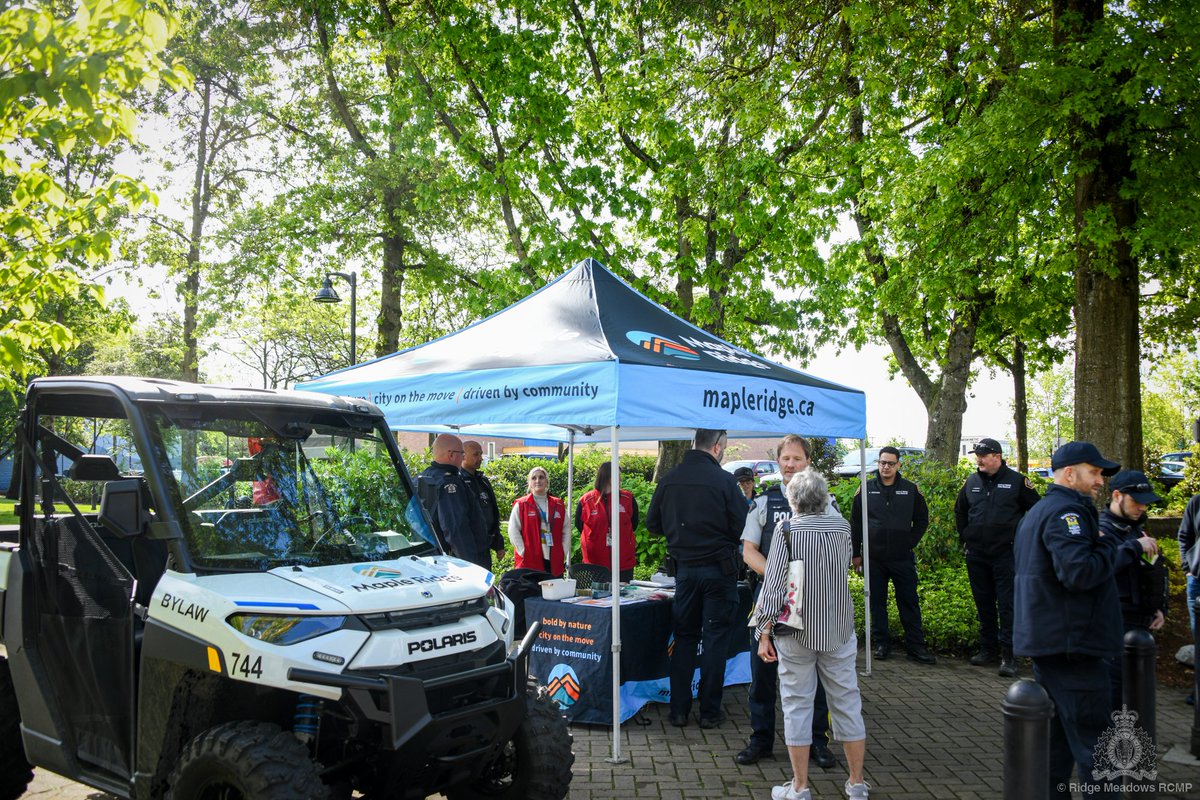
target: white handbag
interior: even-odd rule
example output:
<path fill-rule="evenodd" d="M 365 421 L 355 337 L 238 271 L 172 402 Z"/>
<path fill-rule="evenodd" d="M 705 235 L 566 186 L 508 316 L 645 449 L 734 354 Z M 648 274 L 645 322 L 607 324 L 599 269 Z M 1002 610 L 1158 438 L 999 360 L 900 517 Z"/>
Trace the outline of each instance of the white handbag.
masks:
<path fill-rule="evenodd" d="M 773 538 L 777 540 L 780 533 L 782 533 L 788 553 L 787 581 L 784 607 L 775 621 L 797 630 L 804 630 L 803 611 L 804 576 L 804 563 L 802 559 L 791 559 L 789 521 L 784 519 L 777 527 Z M 757 627 L 760 609 L 757 604 L 749 620 L 749 627 Z"/>

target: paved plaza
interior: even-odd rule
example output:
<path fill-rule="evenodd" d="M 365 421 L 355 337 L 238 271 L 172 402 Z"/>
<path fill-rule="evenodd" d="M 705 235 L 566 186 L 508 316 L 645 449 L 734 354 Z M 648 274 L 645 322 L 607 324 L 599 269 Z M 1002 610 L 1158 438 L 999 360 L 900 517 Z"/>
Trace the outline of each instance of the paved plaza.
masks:
<path fill-rule="evenodd" d="M 866 771 L 872 798 L 996 800 L 1002 796 L 1003 722 L 999 704 L 1011 681 L 996 676 L 994 668 L 973 668 L 961 660 L 943 658 L 933 667 L 910 663 L 901 656 L 874 664 L 873 675 L 860 677 L 868 732 Z M 732 756 L 744 746 L 749 730 L 745 685 L 726 688 L 724 707 L 730 719 L 719 729 L 701 730 L 695 722 L 682 730 L 668 725 L 666 705 L 651 705 L 622 726 L 622 752 L 628 763 L 611 765 L 611 728 L 577 725 L 572 727 L 576 757 L 570 800 L 623 800 L 627 798 L 770 798 L 770 788 L 784 781 L 790 773 L 781 741 L 775 758 L 746 768 L 735 764 Z M 1175 755 L 1188 749 L 1193 709 L 1183 703 L 1184 690 L 1160 688 L 1157 707 L 1159 739 L 1164 754 L 1157 759 L 1158 780 L 1165 785 L 1158 798 L 1200 798 L 1200 765 L 1175 762 Z M 109 797 L 40 771 L 28 797 L 59 800 L 105 800 Z M 810 779 L 815 798 L 838 798 L 846 776 L 840 750 L 835 746 L 840 765 L 827 771 L 814 767 Z M 1027 663 L 1022 668 L 1022 677 L 1030 677 Z"/>

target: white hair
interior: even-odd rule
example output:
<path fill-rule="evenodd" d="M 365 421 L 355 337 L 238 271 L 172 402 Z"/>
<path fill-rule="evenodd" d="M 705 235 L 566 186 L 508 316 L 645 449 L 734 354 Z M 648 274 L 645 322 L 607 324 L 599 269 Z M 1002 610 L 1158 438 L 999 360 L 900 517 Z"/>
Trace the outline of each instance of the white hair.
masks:
<path fill-rule="evenodd" d="M 816 470 L 809 467 L 795 474 L 786 488 L 786 497 L 794 514 L 819 514 L 824 512 L 829 502 L 828 486 L 824 477 Z"/>

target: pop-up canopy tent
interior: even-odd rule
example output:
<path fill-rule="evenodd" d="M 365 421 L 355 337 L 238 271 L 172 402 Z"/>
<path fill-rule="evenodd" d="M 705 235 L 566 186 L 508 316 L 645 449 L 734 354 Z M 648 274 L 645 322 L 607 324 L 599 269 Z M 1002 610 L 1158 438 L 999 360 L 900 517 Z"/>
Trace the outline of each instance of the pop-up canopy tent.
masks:
<path fill-rule="evenodd" d="M 695 428 L 725 429 L 731 437 L 764 437 L 788 434 L 864 439 L 866 430 L 864 393 L 776 364 L 728 343 L 684 321 L 631 288 L 595 260 L 587 259 L 527 298 L 467 328 L 419 346 L 317 378 L 296 388 L 368 399 L 382 408 L 392 429 L 571 441 L 612 441 L 614 486 L 619 486 L 619 440 L 690 439 Z M 613 603 L 614 760 L 619 760 L 619 604 Z M 614 539 L 612 573 L 619 572 L 618 541 Z M 612 519 L 618 518 L 614 491 Z"/>

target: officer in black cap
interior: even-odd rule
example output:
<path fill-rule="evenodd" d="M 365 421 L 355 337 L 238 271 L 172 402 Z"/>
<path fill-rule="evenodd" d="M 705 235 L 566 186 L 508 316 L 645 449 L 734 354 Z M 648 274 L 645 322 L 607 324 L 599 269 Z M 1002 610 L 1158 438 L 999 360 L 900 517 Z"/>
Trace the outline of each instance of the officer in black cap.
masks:
<path fill-rule="evenodd" d="M 957 497 L 955 505 L 956 526 L 965 554 L 967 570 L 979 624 L 979 649 L 970 659 L 971 665 L 982 666 L 1000 660 L 999 676 L 1016 677 L 1017 668 L 1012 649 L 1013 613 L 1013 540 L 1018 525 L 1025 514 L 1040 498 L 1027 477 L 1012 469 L 1005 462 L 999 442 L 991 438 L 981 438 L 971 451 L 976 457 L 977 471 L 966 480 Z"/>
<path fill-rule="evenodd" d="M 1111 495 L 1109 505 L 1100 511 L 1099 527 L 1104 534 L 1113 536 L 1120 544 L 1117 551 L 1115 574 L 1125 633 L 1135 629 L 1158 631 L 1164 624 L 1169 591 L 1168 574 L 1165 562 L 1158 554 L 1157 541 L 1144 532 L 1147 507 L 1162 500 L 1153 490 L 1144 472 L 1134 470 L 1124 470 L 1114 475 L 1109 484 Z M 1122 700 L 1122 658 L 1112 660 L 1113 708 L 1119 708 Z"/>
<path fill-rule="evenodd" d="M 747 467 L 739 467 L 732 472 L 733 476 L 737 481 L 740 489 L 746 497 L 748 506 L 752 506 L 755 496 L 755 476 L 753 471 Z"/>
<path fill-rule="evenodd" d="M 1054 703 L 1056 713 L 1050 720 L 1049 795 L 1071 798 L 1070 781 L 1073 766 L 1083 797 L 1118 797 L 1121 791 L 1094 778 L 1094 757 L 1099 737 L 1110 727 L 1111 693 L 1109 659 L 1120 657 L 1123 636 L 1120 604 L 1113 574 L 1120 541 L 1100 530 L 1095 500 L 1103 484 L 1103 477 L 1116 474 L 1120 465 L 1104 459 L 1096 447 L 1088 442 L 1068 442 L 1053 453 L 1054 481 L 1043 498 L 1026 515 L 1019 526 L 1014 546 L 1015 588 L 1013 644 L 1015 655 L 1032 657 L 1034 675 Z"/>

